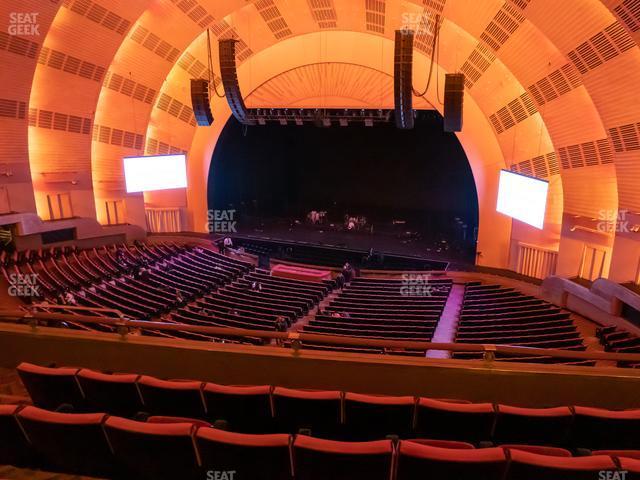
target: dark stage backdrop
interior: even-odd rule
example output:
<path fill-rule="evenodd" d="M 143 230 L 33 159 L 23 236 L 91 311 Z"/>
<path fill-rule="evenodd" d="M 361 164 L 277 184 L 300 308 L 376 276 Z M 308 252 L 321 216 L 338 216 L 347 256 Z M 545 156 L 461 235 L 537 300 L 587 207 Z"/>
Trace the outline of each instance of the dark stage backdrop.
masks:
<path fill-rule="evenodd" d="M 415 130 L 404 131 L 396 129 L 393 124 L 371 127 L 358 126 L 321 128 L 313 126 L 291 126 L 269 125 L 244 128 L 232 117 L 224 128 L 214 153 L 209 174 L 208 208 L 217 209 L 236 208 L 240 217 L 263 218 L 303 218 L 309 210 L 328 210 L 331 219 L 339 221 L 346 213 L 366 216 L 381 227 L 393 219 L 406 219 L 412 228 L 442 233 L 453 227 L 454 217 L 460 217 L 468 226 L 467 230 L 471 235 L 477 225 L 478 208 L 476 191 L 472 173 L 465 154 L 455 135 L 443 132 L 442 117 L 434 112 L 427 112 L 418 119 Z"/>

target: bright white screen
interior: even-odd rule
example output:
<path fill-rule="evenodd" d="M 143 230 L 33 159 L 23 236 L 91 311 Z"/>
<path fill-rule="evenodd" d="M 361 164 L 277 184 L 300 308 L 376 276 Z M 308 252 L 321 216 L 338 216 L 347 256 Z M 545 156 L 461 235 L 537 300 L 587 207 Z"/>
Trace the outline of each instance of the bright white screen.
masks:
<path fill-rule="evenodd" d="M 497 211 L 540 229 L 543 228 L 545 215 L 548 187 L 548 182 L 541 180 L 521 175 L 505 170 L 501 170 L 500 175 L 499 189 L 497 207 Z"/>
<path fill-rule="evenodd" d="M 146 156 L 140 157 L 124 157 L 124 167 L 127 193 L 182 188 L 187 187 L 186 162 L 186 158 L 184 154 L 177 155 Z"/>

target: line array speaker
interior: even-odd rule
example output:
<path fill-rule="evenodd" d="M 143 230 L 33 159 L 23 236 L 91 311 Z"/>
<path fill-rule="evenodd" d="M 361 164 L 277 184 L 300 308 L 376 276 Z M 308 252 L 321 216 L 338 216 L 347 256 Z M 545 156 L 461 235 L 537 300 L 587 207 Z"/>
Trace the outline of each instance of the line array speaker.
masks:
<path fill-rule="evenodd" d="M 233 114 L 240 123 L 250 125 L 254 125 L 255 121 L 249 119 L 248 111 L 242 97 L 240 90 L 237 73 L 235 47 L 238 40 L 232 39 L 219 40 L 219 53 L 221 77 L 227 100 Z"/>
<path fill-rule="evenodd" d="M 446 74 L 445 79 L 444 108 L 444 130 L 447 132 L 458 132 L 462 130 L 463 124 L 463 111 L 464 89 L 464 84 L 465 78 L 464 74 L 455 73 L 457 74 Z"/>
<path fill-rule="evenodd" d="M 394 91 L 395 119 L 397 128 L 402 129 L 412 129 L 414 125 L 413 98 L 413 91 L 412 84 L 414 31 L 406 29 L 402 29 L 395 32 L 394 67 Z"/>
<path fill-rule="evenodd" d="M 208 80 L 200 79 L 191 79 L 191 98 L 194 115 L 198 126 L 211 126 L 214 120 L 210 105 L 209 92 L 209 84 Z"/>

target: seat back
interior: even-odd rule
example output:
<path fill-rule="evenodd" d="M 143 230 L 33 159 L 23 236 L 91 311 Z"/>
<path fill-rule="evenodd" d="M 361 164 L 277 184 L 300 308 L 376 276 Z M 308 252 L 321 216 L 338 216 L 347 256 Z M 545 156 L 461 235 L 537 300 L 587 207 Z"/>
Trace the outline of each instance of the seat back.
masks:
<path fill-rule="evenodd" d="M 91 413 L 73 414 L 53 412 L 34 407 L 26 407 L 18 412 L 17 418 L 31 445 L 38 458 L 38 462 L 43 469 L 79 475 L 102 477 L 110 477 L 113 473 L 113 458 L 102 427 L 103 422 L 106 417 L 105 413 Z"/>
<path fill-rule="evenodd" d="M 21 407 L 16 405 L 0 405 L 0 438 L 3 439 L 2 444 L 2 448 L 0 448 L 0 465 L 11 465 L 20 467 L 29 465 L 33 460 L 32 452 L 29 443 L 16 418 L 16 414 Z"/>
<path fill-rule="evenodd" d="M 87 369 L 82 369 L 77 373 L 77 378 L 85 397 L 86 408 L 98 412 L 106 412 L 112 415 L 127 417 L 131 417 L 144 410 L 140 394 L 135 382 L 140 376 L 132 374 L 106 374 Z"/>
<path fill-rule="evenodd" d="M 582 407 L 575 407 L 575 414 L 573 426 L 571 432 L 571 442 L 574 447 L 596 450 L 611 449 L 640 449 L 640 437 L 638 433 L 640 429 L 640 410 L 613 411 L 596 408 Z"/>
<path fill-rule="evenodd" d="M 342 394 L 338 391 L 311 391 L 290 389 L 276 386 L 272 395 L 274 412 L 278 430 L 295 434 L 300 428 L 310 429 L 314 437 L 332 438 L 339 433 L 341 420 Z"/>
<path fill-rule="evenodd" d="M 266 385 L 260 386 L 229 386 L 207 383 L 203 389 L 204 400 L 207 406 L 209 420 L 213 423 L 218 420 L 225 420 L 228 424 L 228 429 L 235 432 L 244 433 L 270 433 L 273 426 L 270 398 L 271 387 Z"/>
<path fill-rule="evenodd" d="M 496 444 L 510 443 L 555 446 L 563 447 L 567 445 L 569 430 L 573 420 L 573 414 L 568 407 L 545 408 L 541 409 L 524 408 L 502 405 L 498 405 L 496 423 L 493 438 Z"/>
<path fill-rule="evenodd" d="M 504 450 L 500 448 L 468 449 L 457 449 L 443 448 L 425 445 L 410 441 L 401 441 L 399 447 L 396 476 L 396 480 L 416 480 L 430 478 L 438 479 L 473 480 L 501 480 L 507 467 L 507 458 Z"/>
<path fill-rule="evenodd" d="M 259 435 L 234 433 L 211 428 L 199 428 L 195 438 L 201 461 L 202 479 L 207 478 L 207 473 L 212 471 L 235 472 L 234 477 L 238 478 L 274 480 L 288 480 L 292 478 L 290 445 L 291 437 L 287 434 L 273 434 Z"/>
<path fill-rule="evenodd" d="M 464 441 L 476 444 L 481 441 L 487 441 L 491 439 L 495 417 L 493 405 L 488 403 L 465 404 L 442 401 L 424 398 L 420 398 L 417 405 L 416 420 L 416 432 L 425 438 Z"/>
<path fill-rule="evenodd" d="M 563 457 L 544 455 L 518 450 L 510 450 L 510 459 L 509 468 L 505 480 L 590 480 L 602 478 L 616 478 L 610 475 L 605 477 L 599 472 L 616 472 L 616 466 L 611 457 L 607 456 Z"/>
<path fill-rule="evenodd" d="M 152 415 L 175 416 L 202 419 L 206 418 L 206 409 L 203 402 L 201 389 L 202 383 L 195 381 L 172 381 L 162 380 L 148 376 L 142 376 L 138 381 L 138 386 L 144 406 L 145 411 Z"/>
<path fill-rule="evenodd" d="M 349 439 L 358 441 L 383 439 L 388 435 L 395 435 L 406 438 L 412 434 L 415 406 L 415 398 L 408 396 L 383 396 L 365 395 L 348 392 L 345 396 L 345 429 Z"/>
<path fill-rule="evenodd" d="M 303 435 L 298 435 L 293 444 L 293 458 L 294 474 L 296 479 L 313 480 L 352 480 L 356 479 L 377 480 L 389 480 L 391 474 L 393 450 L 391 440 L 382 440 L 367 442 L 346 442 L 327 440 L 314 438 Z"/>
<path fill-rule="evenodd" d="M 189 479 L 206 478 L 200 475 L 197 456 L 193 440 L 193 434 L 196 428 L 192 423 L 149 423 L 139 422 L 118 417 L 109 417 L 106 421 L 104 426 L 106 434 L 112 448 L 119 471 L 126 478 L 146 479 L 171 478 Z"/>
<path fill-rule="evenodd" d="M 18 373 L 32 400 L 35 406 L 49 410 L 55 410 L 64 405 L 69 405 L 73 407 L 75 411 L 82 411 L 84 404 L 83 396 L 77 381 L 76 376 L 78 369 L 74 368 L 48 368 L 24 362 L 17 366 Z"/>

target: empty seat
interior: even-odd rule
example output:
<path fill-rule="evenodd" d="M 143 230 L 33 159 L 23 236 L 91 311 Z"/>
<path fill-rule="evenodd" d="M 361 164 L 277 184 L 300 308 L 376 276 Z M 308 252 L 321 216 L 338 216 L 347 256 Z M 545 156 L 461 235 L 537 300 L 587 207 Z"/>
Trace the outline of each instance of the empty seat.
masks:
<path fill-rule="evenodd" d="M 374 440 L 383 439 L 387 435 L 397 435 L 403 438 L 410 436 L 413 429 L 413 422 L 415 406 L 415 398 L 408 396 L 382 396 L 347 393 L 345 397 L 345 424 L 348 437 L 353 440 Z"/>
<path fill-rule="evenodd" d="M 317 391 L 290 389 L 276 386 L 272 395 L 274 412 L 278 430 L 296 434 L 300 428 L 310 429 L 313 437 L 331 437 L 338 433 L 341 420 L 341 404 L 342 394 L 338 391 Z"/>
<path fill-rule="evenodd" d="M 49 368 L 23 362 L 17 368 L 18 373 L 32 400 L 35 406 L 49 410 L 55 410 L 64 405 L 73 407 L 74 411 L 81 411 L 83 407 L 84 403 L 83 397 L 75 375 L 79 369 L 73 368 Z"/>
<path fill-rule="evenodd" d="M 449 440 L 418 439 L 410 439 L 404 440 L 424 445 L 442 448 L 459 449 L 473 449 L 476 447 L 469 443 L 465 442 Z"/>
<path fill-rule="evenodd" d="M 563 457 L 571 457 L 572 455 L 571 451 L 563 448 L 557 447 L 534 445 L 514 444 L 503 444 L 499 446 L 504 449 L 513 450 L 521 450 L 527 452 L 535 453 L 543 455 L 547 455 Z"/>
<path fill-rule="evenodd" d="M 568 438 L 568 434 L 573 418 L 571 410 L 567 407 L 545 408 L 540 409 L 530 408 L 524 408 L 502 405 L 498 405 L 496 423 L 493 438 L 497 444 L 514 443 L 554 446 L 566 446 Z"/>
<path fill-rule="evenodd" d="M 401 441 L 399 449 L 397 464 L 397 480 L 451 479 L 460 480 L 502 480 L 507 464 L 505 451 L 500 448 L 468 449 L 456 449 L 442 448 L 425 445 L 410 441 Z"/>
<path fill-rule="evenodd" d="M 594 450 L 591 455 L 604 455 L 616 457 L 632 458 L 640 460 L 640 450 Z"/>
<path fill-rule="evenodd" d="M 140 394 L 136 382 L 140 375 L 132 374 L 106 374 L 87 369 L 82 369 L 77 373 L 77 378 L 85 397 L 87 409 L 99 412 L 106 412 L 112 415 L 127 417 L 131 417 L 144 410 Z"/>
<path fill-rule="evenodd" d="M 611 457 L 605 456 L 563 457 L 544 455 L 517 450 L 510 450 L 510 459 L 509 468 L 505 480 L 591 480 L 615 477 L 609 476 L 604 476 L 599 472 L 615 471 L 616 467 Z"/>
<path fill-rule="evenodd" d="M 619 476 L 620 480 L 640 480 L 640 460 L 635 458 L 621 457 L 619 459 L 621 472 L 626 472 L 623 478 L 622 475 Z M 618 480 L 612 476 L 611 478 Z"/>
<path fill-rule="evenodd" d="M 15 415 L 21 407 L 16 405 L 0 405 L 0 437 L 2 440 L 2 445 L 0 449 L 0 465 L 28 466 L 33 460 L 29 444 L 19 424 Z"/>
<path fill-rule="evenodd" d="M 139 391 L 141 393 L 145 411 L 152 415 L 177 416 L 202 419 L 205 418 L 205 407 L 202 399 L 201 386 L 201 382 L 193 381 L 172 381 L 162 380 L 147 376 L 141 376 L 138 382 Z"/>
<path fill-rule="evenodd" d="M 200 456 L 203 473 L 201 479 L 207 478 L 206 472 L 215 471 L 227 472 L 234 471 L 234 477 L 238 479 L 284 480 L 292 479 L 290 448 L 291 437 L 287 434 L 268 434 L 262 435 L 234 433 L 210 428 L 200 428 L 196 434 L 195 440 Z"/>
<path fill-rule="evenodd" d="M 392 440 L 382 440 L 367 442 L 344 442 L 313 438 L 303 435 L 298 435 L 293 444 L 293 460 L 295 479 L 300 480 L 387 480 L 391 477 L 392 456 Z"/>
<path fill-rule="evenodd" d="M 587 448 L 592 450 L 613 449 L 640 449 L 640 437 L 638 433 L 640 429 L 640 409 L 621 411 L 616 411 L 586 407 L 575 407 L 575 417 L 571 435 L 573 447 Z"/>
<path fill-rule="evenodd" d="M 481 441 L 487 441 L 491 438 L 495 417 L 494 406 L 488 403 L 465 404 L 449 402 L 424 398 L 420 398 L 417 405 L 416 420 L 416 432 L 422 437 L 435 439 L 456 440 L 470 442 L 476 444 Z"/>
<path fill-rule="evenodd" d="M 84 413 L 76 414 L 52 412 L 35 407 L 26 407 L 16 414 L 20 424 L 38 458 L 39 465 L 45 469 L 72 474 L 102 477 L 113 477 L 113 458 L 103 430 L 103 422 L 106 417 L 105 413 Z"/>
<path fill-rule="evenodd" d="M 109 417 L 104 424 L 105 431 L 114 453 L 117 465 L 125 478 L 148 479 L 200 479 L 205 478 L 198 470 L 197 456 L 193 439 L 193 434 L 196 428 L 192 423 L 149 423 L 139 422 L 118 417 Z"/>
<path fill-rule="evenodd" d="M 235 432 L 248 433 L 266 433 L 271 431 L 273 423 L 271 411 L 270 396 L 271 387 L 266 385 L 262 386 L 228 386 L 209 383 L 204 385 L 203 393 L 208 412 L 209 419 L 213 422 L 219 420 L 225 420 L 228 424 L 228 429 Z"/>

